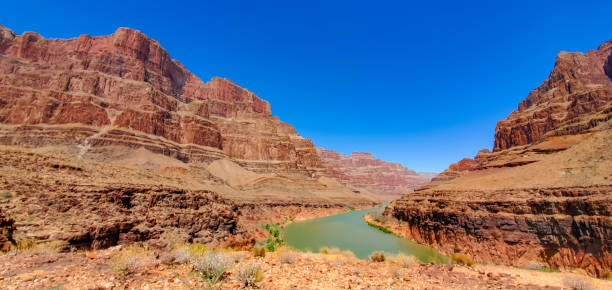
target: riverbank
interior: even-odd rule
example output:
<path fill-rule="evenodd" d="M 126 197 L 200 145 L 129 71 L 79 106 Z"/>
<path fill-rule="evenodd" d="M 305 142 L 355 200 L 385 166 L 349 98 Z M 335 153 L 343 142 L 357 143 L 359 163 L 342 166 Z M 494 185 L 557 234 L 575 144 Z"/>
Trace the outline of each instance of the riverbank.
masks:
<path fill-rule="evenodd" d="M 488 265 L 476 265 L 472 267 L 456 265 L 424 264 L 387 258 L 385 262 L 374 262 L 357 259 L 347 254 L 304 253 L 285 251 L 267 253 L 265 257 L 256 257 L 249 251 L 234 251 L 227 249 L 219 249 L 219 260 L 228 260 L 228 266 L 215 286 L 221 289 L 235 289 L 244 288 L 244 271 L 257 267 L 260 272 L 252 284 L 263 289 L 420 289 L 432 288 L 445 289 L 558 289 L 579 285 L 587 285 L 597 289 L 611 289 L 612 282 L 599 280 L 566 273 L 551 273 Z M 133 246 L 127 248 L 118 246 L 109 249 L 91 252 L 56 253 L 50 250 L 31 250 L 0 255 L 0 284 L 9 289 L 34 288 L 83 289 L 130 289 L 152 288 L 157 289 L 203 289 L 210 285 L 202 276 L 196 263 L 210 252 L 196 247 L 190 253 L 177 248 L 167 251 L 156 251 L 149 249 L 135 250 Z M 130 263 L 119 264 L 127 258 Z"/>
<path fill-rule="evenodd" d="M 566 271 L 564 272 L 552 273 L 552 270 L 546 267 L 543 263 L 534 262 L 528 264 L 530 269 L 524 269 L 506 265 L 500 265 L 490 264 L 483 262 L 475 267 L 484 267 L 483 265 L 491 269 L 496 269 L 497 272 L 504 275 L 513 273 L 517 271 L 526 271 L 544 273 L 541 279 L 549 280 L 556 275 L 560 275 L 569 274 L 586 279 L 590 279 L 594 281 L 602 281 L 606 283 L 612 283 L 608 280 L 597 279 L 589 277 L 586 272 L 580 269 L 576 269 L 570 272 Z M 384 232 L 388 232 L 393 235 L 407 239 L 410 239 L 410 235 L 406 234 L 406 226 L 401 224 L 399 221 L 391 219 L 381 221 L 375 218 L 370 213 L 366 213 L 363 218 L 365 222 L 377 228 L 381 228 L 385 229 Z M 437 248 L 444 254 L 450 256 L 456 254 L 452 252 L 446 252 L 441 248 Z M 463 253 L 458 253 L 466 257 Z M 547 277 L 549 273 L 551 277 Z"/>

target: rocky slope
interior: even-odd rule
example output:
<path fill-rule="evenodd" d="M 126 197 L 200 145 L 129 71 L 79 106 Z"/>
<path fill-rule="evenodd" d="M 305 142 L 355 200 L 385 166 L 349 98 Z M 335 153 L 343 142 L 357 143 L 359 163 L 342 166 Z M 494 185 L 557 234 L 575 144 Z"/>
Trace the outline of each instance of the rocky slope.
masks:
<path fill-rule="evenodd" d="M 403 222 L 395 226 L 396 231 L 417 241 L 433 245 L 447 253 L 464 252 L 478 260 L 522 266 L 532 261 L 541 261 L 553 268 L 582 268 L 592 275 L 605 276 L 612 270 L 612 165 L 612 76 L 609 71 L 612 55 L 612 41 L 603 44 L 596 50 L 585 53 L 560 53 L 550 77 L 530 94 L 508 118 L 499 122 L 496 129 L 494 151 L 483 150 L 473 159 L 465 159 L 451 166 L 432 181 L 427 188 L 395 201 L 386 209 L 385 214 L 393 216 Z"/>
<path fill-rule="evenodd" d="M 62 242 L 68 247 L 102 247 L 145 240 L 155 245 L 163 244 L 167 235 L 178 236 L 183 240 L 211 243 L 247 243 L 262 233 L 255 226 L 256 222 L 281 220 L 288 216 L 311 216 L 345 209 L 347 205 L 360 207 L 373 204 L 372 200 L 349 189 L 327 176 L 312 142 L 301 137 L 292 126 L 272 115 L 269 103 L 226 79 L 213 78 L 205 84 L 169 55 L 159 43 L 136 30 L 121 28 L 111 35 L 93 37 L 85 34 L 73 39 L 47 39 L 34 32 L 25 32 L 21 36 L 0 25 L 0 191 L 10 191 L 10 196 L 0 199 L 0 210 L 15 217 L 18 240 L 31 239 L 41 242 Z"/>
<path fill-rule="evenodd" d="M 416 189 L 429 182 L 427 178 L 397 163 L 386 162 L 373 156 L 369 153 L 355 152 L 349 155 L 340 154 L 332 150 L 328 150 L 323 148 L 317 148 L 318 155 L 323 160 L 323 164 L 327 167 L 329 174 L 345 184 L 355 188 L 359 191 L 364 191 L 369 192 L 383 199 L 393 199 L 400 195 L 411 192 Z"/>

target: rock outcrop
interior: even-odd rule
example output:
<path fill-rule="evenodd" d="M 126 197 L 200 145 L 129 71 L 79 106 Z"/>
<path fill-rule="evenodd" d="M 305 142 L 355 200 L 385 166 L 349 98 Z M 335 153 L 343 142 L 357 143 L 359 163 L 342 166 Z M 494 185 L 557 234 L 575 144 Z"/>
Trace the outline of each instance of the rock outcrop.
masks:
<path fill-rule="evenodd" d="M 112 35 L 95 37 L 84 35 L 71 39 L 46 39 L 33 31 L 20 35 L 0 26 L 0 124 L 0 143 L 34 147 L 57 145 L 79 146 L 86 148 L 116 145 L 147 149 L 185 161 L 206 162 L 222 158 L 230 158 L 236 160 L 249 169 L 261 172 L 279 172 L 316 175 L 321 171 L 320 162 L 312 142 L 299 136 L 292 126 L 271 115 L 269 103 L 226 79 L 214 78 L 206 84 L 185 69 L 180 63 L 172 59 L 159 43 L 136 30 L 121 27 Z"/>
<path fill-rule="evenodd" d="M 495 134 L 494 152 L 510 148 L 514 146 L 530 144 L 536 142 L 544 136 L 554 130 L 556 134 L 575 134 L 588 129 L 609 118 L 609 111 L 612 107 L 612 40 L 604 43 L 596 50 L 592 50 L 586 53 L 575 53 L 561 52 L 557 57 L 554 68 L 547 80 L 529 94 L 527 98 L 520 103 L 517 110 L 513 112 L 504 120 L 498 122 Z"/>
<path fill-rule="evenodd" d="M 508 118 L 498 123 L 495 135 L 494 151 L 481 150 L 474 159 L 464 159 L 452 165 L 437 177 L 424 189 L 396 200 L 385 210 L 385 214 L 395 217 L 403 222 L 396 225 L 395 231 L 416 241 L 432 245 L 446 253 L 463 252 L 478 260 L 522 266 L 534 261 L 540 261 L 553 268 L 581 268 L 593 275 L 604 277 L 612 270 L 612 114 L 611 94 L 612 88 L 609 65 L 612 54 L 612 42 L 606 42 L 597 50 L 586 53 L 561 53 L 549 78 L 530 94 Z"/>
<path fill-rule="evenodd" d="M 12 245 L 15 241 L 13 237 L 13 234 L 15 230 L 15 223 L 14 219 L 10 217 L 3 213 L 2 209 L 0 207 L 0 252 L 6 252 L 10 250 Z"/>
<path fill-rule="evenodd" d="M 422 176 L 398 163 L 393 163 L 384 161 L 375 157 L 370 153 L 355 152 L 349 155 L 340 154 L 334 151 L 321 148 L 317 148 L 317 152 L 327 169 L 329 174 L 345 184 L 353 187 L 359 190 L 364 190 L 378 196 L 383 199 L 395 198 L 399 195 L 409 193 L 429 182 L 427 178 Z"/>

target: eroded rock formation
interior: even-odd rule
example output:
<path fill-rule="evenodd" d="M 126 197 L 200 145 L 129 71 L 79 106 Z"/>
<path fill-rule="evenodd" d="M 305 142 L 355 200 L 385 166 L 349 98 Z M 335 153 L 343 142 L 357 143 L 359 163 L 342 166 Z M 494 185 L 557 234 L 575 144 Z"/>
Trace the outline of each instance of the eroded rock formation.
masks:
<path fill-rule="evenodd" d="M 214 78 L 206 84 L 170 57 L 160 44 L 136 30 L 121 27 L 112 35 L 95 37 L 84 35 L 71 39 L 46 39 L 32 31 L 20 35 L 0 26 L 0 124 L 0 143 L 36 147 L 54 145 L 78 145 L 84 147 L 95 147 L 115 145 L 143 148 L 185 161 L 208 161 L 226 157 L 238 160 L 246 167 L 256 171 L 273 172 L 281 170 L 292 173 L 315 175 L 320 171 L 320 161 L 311 141 L 300 137 L 292 126 L 271 115 L 269 103 L 226 79 Z"/>
<path fill-rule="evenodd" d="M 362 189 L 385 198 L 409 193 L 425 184 L 429 182 L 428 178 L 422 176 L 398 163 L 393 163 L 384 161 L 375 157 L 370 153 L 355 152 L 349 155 L 340 154 L 334 151 L 321 148 L 317 148 L 317 152 L 319 156 L 328 170 L 329 174 L 345 184 L 352 186 L 358 189 Z"/>
<path fill-rule="evenodd" d="M 428 187 L 395 201 L 386 209 L 385 213 L 405 222 L 395 226 L 396 231 L 419 242 L 433 245 L 446 253 L 463 252 L 479 260 L 521 266 L 533 261 L 541 261 L 553 268 L 581 268 L 593 275 L 604 276 L 612 270 L 612 114 L 612 80 L 609 73 L 612 42 L 605 42 L 597 50 L 586 53 L 560 53 L 550 77 L 528 96 L 508 118 L 499 122 L 496 129 L 494 151 L 481 150 L 474 159 L 465 159 L 452 165 L 432 181 Z"/>
<path fill-rule="evenodd" d="M 6 215 L 0 207 L 0 252 L 6 252 L 10 250 L 14 242 L 13 234 L 15 230 L 15 223 L 14 219 Z"/>

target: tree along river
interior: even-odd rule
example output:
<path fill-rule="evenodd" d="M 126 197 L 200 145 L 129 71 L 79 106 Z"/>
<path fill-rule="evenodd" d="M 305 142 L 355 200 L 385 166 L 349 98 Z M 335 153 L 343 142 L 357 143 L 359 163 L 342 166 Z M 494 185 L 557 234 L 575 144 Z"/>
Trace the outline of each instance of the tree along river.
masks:
<path fill-rule="evenodd" d="M 430 247 L 415 243 L 407 239 L 383 232 L 368 225 L 363 218 L 366 212 L 381 208 L 373 208 L 364 210 L 352 211 L 346 213 L 291 223 L 284 230 L 284 236 L 286 244 L 301 251 L 311 251 L 318 252 L 321 247 L 336 247 L 342 250 L 351 250 L 359 259 L 367 259 L 372 252 L 377 251 L 393 254 L 401 253 L 414 256 L 423 262 L 431 262 L 444 263 L 448 262 L 448 257 L 442 255 Z"/>

